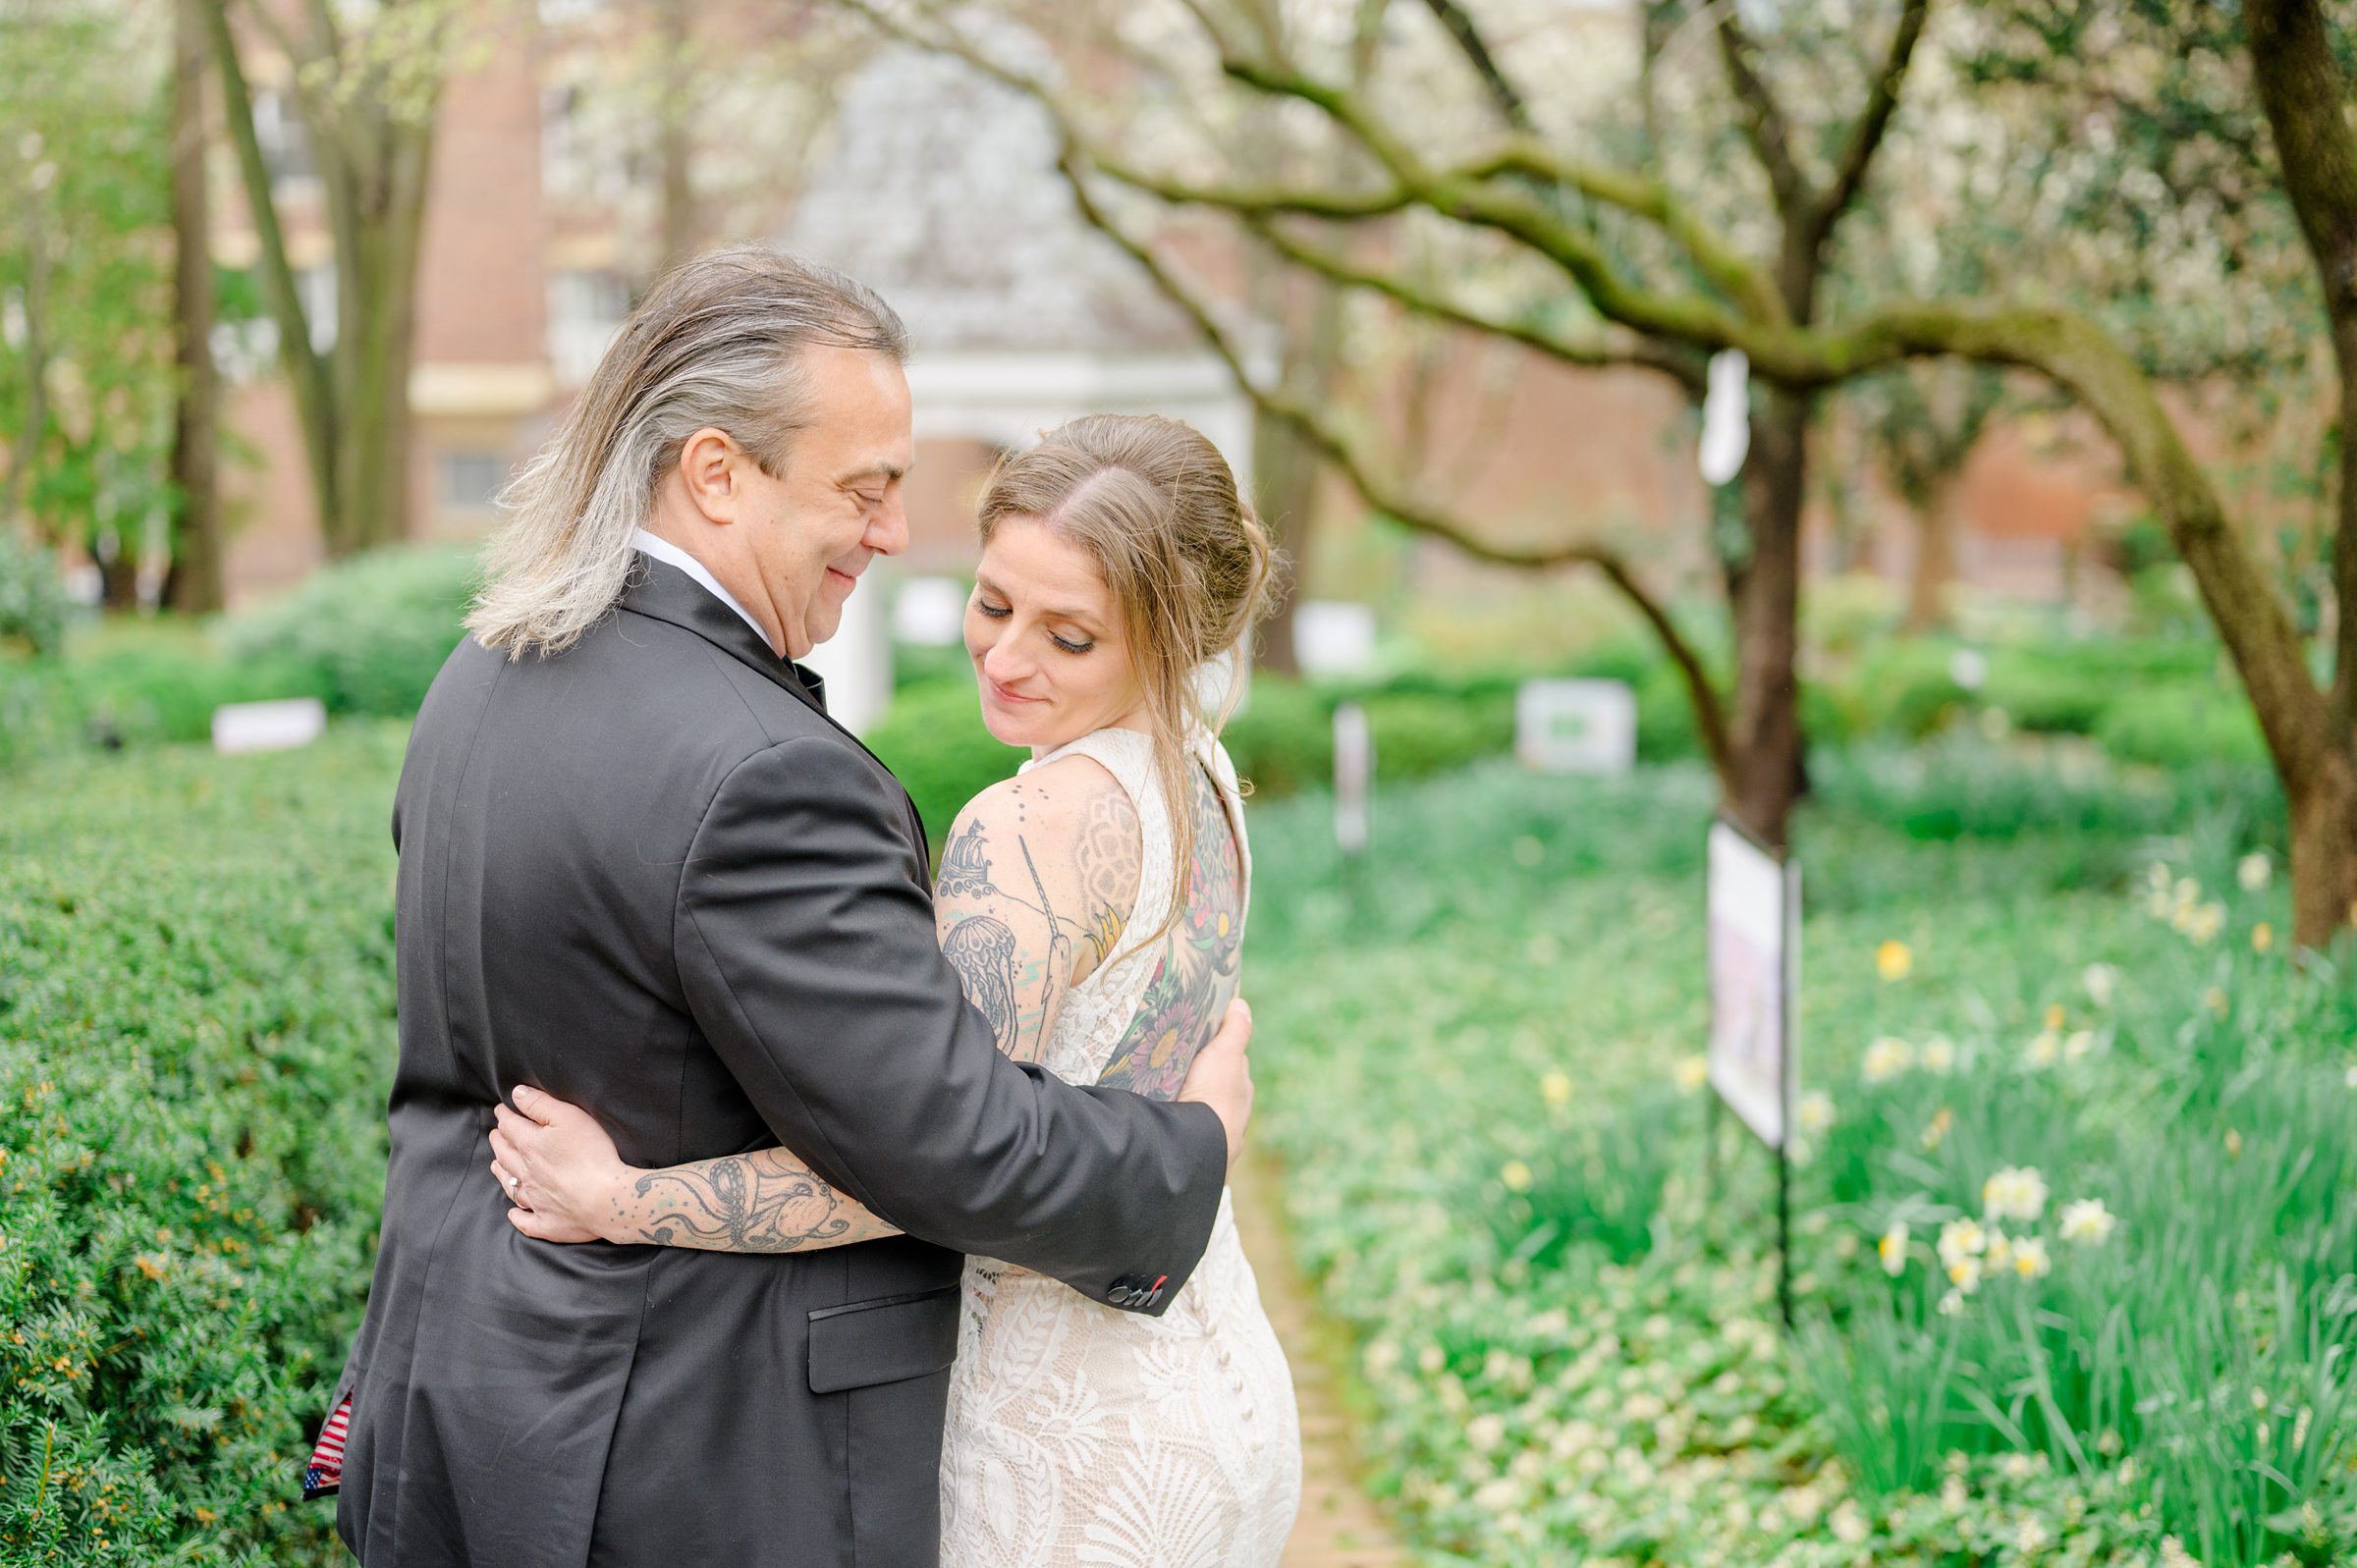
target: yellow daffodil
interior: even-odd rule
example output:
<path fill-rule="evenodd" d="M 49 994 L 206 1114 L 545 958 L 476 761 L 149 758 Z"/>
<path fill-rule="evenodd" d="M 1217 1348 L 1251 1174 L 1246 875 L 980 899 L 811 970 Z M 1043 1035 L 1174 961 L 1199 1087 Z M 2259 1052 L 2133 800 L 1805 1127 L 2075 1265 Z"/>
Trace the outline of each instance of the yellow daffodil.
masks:
<path fill-rule="evenodd" d="M 2203 1000 L 2205 1006 L 2215 1015 L 2222 1019 L 2227 1015 L 2229 1008 L 2229 1000 L 2225 990 L 2213 986 L 2205 992 Z"/>
<path fill-rule="evenodd" d="M 1673 1079 L 1679 1092 L 1689 1094 L 1699 1091 L 1708 1082 L 1709 1068 L 1708 1059 L 1698 1054 L 1681 1058 L 1673 1068 Z"/>
<path fill-rule="evenodd" d="M 1922 1137 L 1922 1146 L 1927 1152 L 1938 1148 L 1952 1127 L 1954 1119 L 1952 1110 L 1942 1107 L 1935 1114 Z M 2357 1068 L 2352 1068 L 2352 1073 L 2357 1075 Z"/>
<path fill-rule="evenodd" d="M 1519 1160 L 1509 1160 L 1501 1167 L 1501 1179 L 1509 1192 L 1520 1193 L 1527 1192 L 1533 1184 L 1533 1173 L 1527 1163 Z"/>
<path fill-rule="evenodd" d="M 2252 947 L 2254 951 L 2263 953 L 2269 951 L 2273 945 L 2274 935 L 2271 923 L 2259 922 L 2253 926 L 2250 938 Z"/>
<path fill-rule="evenodd" d="M 1572 1091 L 1572 1083 L 1567 1074 L 1560 1070 L 1551 1070 L 1542 1075 L 1540 1087 L 1543 1101 L 1550 1107 L 1562 1107 L 1569 1101 Z"/>
<path fill-rule="evenodd" d="M 2044 1029 L 2049 1032 L 2060 1033 L 2067 1020 L 2067 1011 L 2061 1003 L 2051 1003 L 2045 1010 L 2043 1022 Z"/>
<path fill-rule="evenodd" d="M 1893 940 L 1883 942 L 1877 948 L 1876 957 L 1877 970 L 1883 980 L 1890 983 L 1904 980 L 1911 972 L 1913 962 L 1912 951 L 1906 944 Z"/>
<path fill-rule="evenodd" d="M 2243 1149 L 2243 1138 L 2237 1129 L 2229 1128 L 2225 1134 L 2224 1145 L 2230 1158 L 2239 1159 Z"/>

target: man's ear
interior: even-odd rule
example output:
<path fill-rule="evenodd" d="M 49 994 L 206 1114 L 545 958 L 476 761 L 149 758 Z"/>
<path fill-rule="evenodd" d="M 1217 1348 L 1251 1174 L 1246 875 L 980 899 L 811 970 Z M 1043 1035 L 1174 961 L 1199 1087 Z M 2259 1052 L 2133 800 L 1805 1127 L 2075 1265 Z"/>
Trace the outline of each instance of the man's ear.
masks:
<path fill-rule="evenodd" d="M 682 446 L 678 468 L 688 497 L 708 522 L 723 525 L 736 521 L 742 492 L 737 480 L 739 461 L 745 453 L 733 437 L 718 428 L 706 427 L 693 432 Z"/>

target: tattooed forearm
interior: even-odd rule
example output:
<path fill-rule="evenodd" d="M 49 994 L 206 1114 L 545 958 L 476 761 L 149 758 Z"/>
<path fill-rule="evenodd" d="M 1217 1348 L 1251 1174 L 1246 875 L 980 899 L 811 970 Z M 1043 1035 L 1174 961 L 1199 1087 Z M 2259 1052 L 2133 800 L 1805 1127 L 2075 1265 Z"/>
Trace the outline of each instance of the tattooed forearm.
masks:
<path fill-rule="evenodd" d="M 741 1253 L 782 1253 L 834 1247 L 900 1233 L 854 1199 L 834 1189 L 787 1150 L 775 1148 L 644 1173 L 616 1198 L 609 1236 L 676 1247 Z"/>
<path fill-rule="evenodd" d="M 1006 923 L 987 915 L 973 915 L 953 926 L 943 941 L 943 952 L 959 973 L 966 999 L 986 1016 L 1001 1053 L 1012 1054 L 1017 1038 L 1018 1009 L 1016 986 L 1015 938 Z"/>

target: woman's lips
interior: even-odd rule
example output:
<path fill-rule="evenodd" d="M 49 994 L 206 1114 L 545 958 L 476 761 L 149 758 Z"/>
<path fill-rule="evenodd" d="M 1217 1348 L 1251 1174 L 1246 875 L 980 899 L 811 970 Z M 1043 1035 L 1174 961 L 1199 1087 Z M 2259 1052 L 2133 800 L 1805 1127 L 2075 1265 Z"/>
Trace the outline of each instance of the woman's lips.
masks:
<path fill-rule="evenodd" d="M 996 701 L 1005 706 L 1010 707 L 1037 702 L 1040 698 L 1020 696 L 1010 691 L 994 680 L 985 677 L 988 688 Z"/>

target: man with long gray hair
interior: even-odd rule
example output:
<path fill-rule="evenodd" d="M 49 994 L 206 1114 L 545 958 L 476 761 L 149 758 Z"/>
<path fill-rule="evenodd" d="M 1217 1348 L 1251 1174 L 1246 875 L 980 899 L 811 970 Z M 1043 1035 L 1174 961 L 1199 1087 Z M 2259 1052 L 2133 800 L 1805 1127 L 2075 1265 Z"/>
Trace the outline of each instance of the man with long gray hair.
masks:
<path fill-rule="evenodd" d="M 826 716 L 818 680 L 790 662 L 832 634 L 864 568 L 906 544 L 901 488 L 912 448 L 902 324 L 870 291 L 824 269 L 750 247 L 708 254 L 668 276 L 631 317 L 551 445 L 520 478 L 469 628 L 423 704 L 396 796 L 400 1045 L 381 1247 L 369 1302 L 313 1472 L 318 1490 L 340 1484 L 339 1532 L 365 1564 L 570 1568 L 590 1564 L 911 1566 L 935 1561 L 942 1406 L 957 1340 L 961 1252 L 1018 1262 L 1122 1309 L 1158 1313 L 1202 1253 L 1251 1104 L 1241 1010 L 1201 1057 L 1178 1104 L 1079 1087 L 1004 1057 L 935 945 L 923 826 L 892 775 Z M 786 1146 L 815 1173 L 781 1182 L 748 1158 L 686 1221 L 781 1249 L 842 1234 L 838 1206 L 854 1198 L 906 1235 L 773 1257 L 655 1246 L 545 1246 L 483 1171 L 496 1107 L 544 1103 L 531 1089 L 597 1108 L 624 1160 L 656 1167 Z"/>

